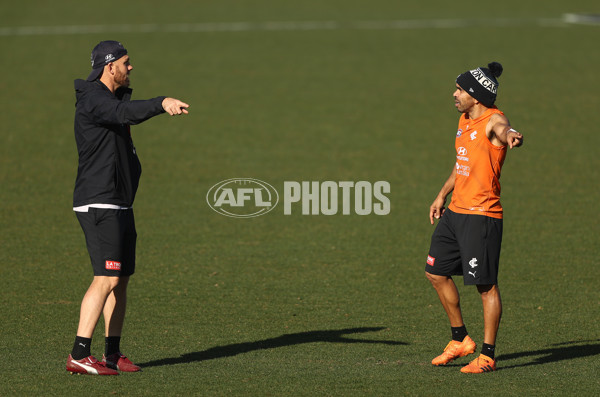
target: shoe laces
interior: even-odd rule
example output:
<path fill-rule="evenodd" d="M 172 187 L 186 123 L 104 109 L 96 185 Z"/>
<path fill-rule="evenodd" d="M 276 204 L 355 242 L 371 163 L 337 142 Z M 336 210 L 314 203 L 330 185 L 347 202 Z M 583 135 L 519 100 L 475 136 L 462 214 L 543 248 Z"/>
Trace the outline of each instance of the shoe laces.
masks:
<path fill-rule="evenodd" d="M 444 350 L 444 352 L 448 354 L 455 355 L 461 343 L 453 340 L 454 341 L 450 341 Z"/>

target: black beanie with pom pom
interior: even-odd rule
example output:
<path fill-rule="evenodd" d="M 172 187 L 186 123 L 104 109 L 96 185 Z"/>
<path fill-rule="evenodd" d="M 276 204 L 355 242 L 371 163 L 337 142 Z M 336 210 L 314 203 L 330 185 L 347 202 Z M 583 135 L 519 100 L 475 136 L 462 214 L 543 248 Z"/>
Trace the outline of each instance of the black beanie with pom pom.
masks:
<path fill-rule="evenodd" d="M 458 76 L 456 80 L 457 84 L 474 98 L 487 107 L 491 107 L 493 106 L 497 96 L 498 85 L 499 85 L 497 78 L 502 74 L 503 68 L 501 64 L 497 62 L 488 63 L 488 68 L 482 67 L 468 71 Z"/>

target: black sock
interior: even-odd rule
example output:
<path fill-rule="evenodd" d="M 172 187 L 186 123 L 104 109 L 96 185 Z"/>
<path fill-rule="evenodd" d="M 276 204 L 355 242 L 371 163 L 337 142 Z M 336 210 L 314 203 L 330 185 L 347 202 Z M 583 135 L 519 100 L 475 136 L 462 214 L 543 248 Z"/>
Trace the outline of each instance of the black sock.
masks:
<path fill-rule="evenodd" d="M 119 336 L 112 336 L 110 337 L 106 337 L 105 340 L 105 356 L 108 356 L 115 353 L 119 353 L 120 351 L 120 341 L 121 337 Z"/>
<path fill-rule="evenodd" d="M 464 339 L 468 334 L 467 330 L 465 325 L 464 325 L 460 327 L 451 327 L 452 339 L 457 341 L 462 342 Z"/>
<path fill-rule="evenodd" d="M 495 355 L 495 345 L 491 345 L 484 343 L 483 344 L 481 354 L 485 355 L 491 358 L 492 359 L 494 359 Z"/>
<path fill-rule="evenodd" d="M 76 336 L 73 349 L 71 355 L 74 360 L 80 360 L 91 355 L 91 344 L 92 338 L 87 338 Z"/>

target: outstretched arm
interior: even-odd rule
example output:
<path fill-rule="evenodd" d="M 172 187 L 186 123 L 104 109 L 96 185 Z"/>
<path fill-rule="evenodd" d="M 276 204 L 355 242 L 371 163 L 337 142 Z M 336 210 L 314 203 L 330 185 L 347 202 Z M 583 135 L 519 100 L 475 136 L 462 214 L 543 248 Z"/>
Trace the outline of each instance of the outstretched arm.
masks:
<path fill-rule="evenodd" d="M 488 137 L 492 143 L 498 146 L 509 146 L 509 148 L 518 147 L 522 145 L 524 139 L 523 135 L 511 127 L 508 119 L 506 116 L 499 114 L 494 114 L 490 119 L 488 126 Z"/>
<path fill-rule="evenodd" d="M 431 224 L 434 225 L 434 218 L 439 219 L 443 214 L 445 210 L 444 206 L 446 202 L 447 197 L 453 190 L 455 185 L 456 175 L 456 167 L 453 167 L 453 171 L 447 180 L 438 194 L 436 198 L 430 207 L 430 211 L 429 215 Z"/>
<path fill-rule="evenodd" d="M 78 108 L 81 107 L 85 114 L 90 116 L 94 121 L 103 124 L 121 124 L 136 125 L 150 118 L 162 113 L 164 111 L 161 105 L 164 97 L 158 97 L 147 100 L 140 100 L 126 101 L 120 100 L 111 95 L 108 92 L 104 95 L 88 95 L 80 102 L 78 102 Z"/>

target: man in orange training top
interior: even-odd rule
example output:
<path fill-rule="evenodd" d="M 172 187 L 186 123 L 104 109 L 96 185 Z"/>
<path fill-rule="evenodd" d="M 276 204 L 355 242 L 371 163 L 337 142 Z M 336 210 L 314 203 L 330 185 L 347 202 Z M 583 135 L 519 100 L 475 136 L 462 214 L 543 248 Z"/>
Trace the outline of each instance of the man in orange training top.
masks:
<path fill-rule="evenodd" d="M 468 335 L 462 316 L 458 291 L 451 275 L 463 275 L 465 285 L 476 285 L 482 299 L 484 319 L 484 338 L 481 354 L 460 370 L 465 373 L 478 373 L 494 371 L 496 367 L 494 351 L 502 310 L 501 298 L 497 279 L 502 233 L 502 207 L 500 203 L 500 172 L 508 148 L 522 146 L 524 136 L 513 129 L 507 118 L 494 104 L 497 95 L 498 81 L 503 69 L 499 63 L 493 62 L 486 68 L 482 67 L 465 72 L 457 77 L 454 96 L 456 109 L 461 113 L 455 142 L 456 152 L 456 162 L 451 174 L 443 186 L 430 208 L 430 222 L 434 225 L 434 219 L 440 219 L 431 239 L 431 244 L 426 266 L 426 275 L 435 289 L 450 321 L 452 338 L 441 355 L 432 360 L 433 365 L 445 365 L 457 358 L 476 352 L 476 344 Z M 453 191 L 450 205 L 445 209 L 446 198 Z"/>

